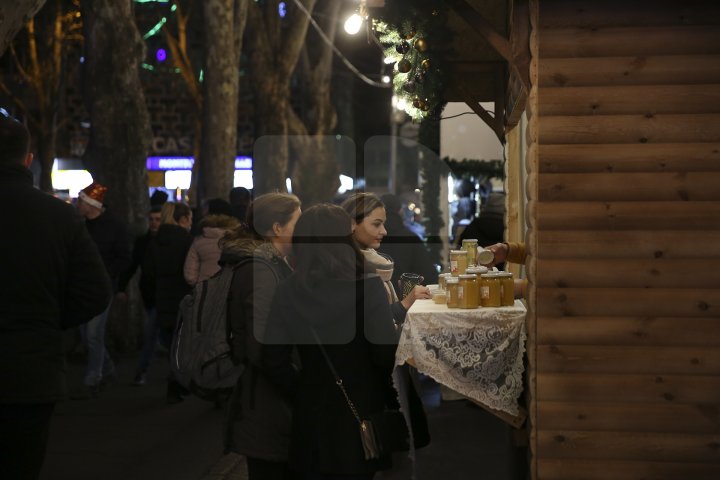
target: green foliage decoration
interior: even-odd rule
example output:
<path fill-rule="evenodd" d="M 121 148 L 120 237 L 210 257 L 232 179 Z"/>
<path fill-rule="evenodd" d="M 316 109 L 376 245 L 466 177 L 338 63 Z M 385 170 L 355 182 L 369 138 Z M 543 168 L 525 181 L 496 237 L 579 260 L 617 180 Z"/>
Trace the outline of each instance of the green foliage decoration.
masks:
<path fill-rule="evenodd" d="M 395 63 L 393 74 L 393 91 L 400 101 L 400 107 L 417 122 L 428 117 L 439 117 L 445 104 L 444 91 L 446 84 L 446 56 L 450 49 L 451 33 L 447 25 L 448 2 L 438 0 L 387 0 L 384 8 L 378 11 L 373 20 L 373 28 L 384 50 L 385 57 Z"/>

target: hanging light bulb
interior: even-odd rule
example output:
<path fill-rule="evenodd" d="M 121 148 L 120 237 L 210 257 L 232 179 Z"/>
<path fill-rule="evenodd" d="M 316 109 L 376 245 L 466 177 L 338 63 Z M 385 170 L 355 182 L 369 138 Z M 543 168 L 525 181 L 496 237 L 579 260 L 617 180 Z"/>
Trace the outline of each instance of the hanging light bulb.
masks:
<path fill-rule="evenodd" d="M 348 34 L 353 35 L 357 34 L 360 30 L 362 26 L 363 22 L 363 18 L 358 13 L 354 13 L 344 22 L 344 29 Z"/>

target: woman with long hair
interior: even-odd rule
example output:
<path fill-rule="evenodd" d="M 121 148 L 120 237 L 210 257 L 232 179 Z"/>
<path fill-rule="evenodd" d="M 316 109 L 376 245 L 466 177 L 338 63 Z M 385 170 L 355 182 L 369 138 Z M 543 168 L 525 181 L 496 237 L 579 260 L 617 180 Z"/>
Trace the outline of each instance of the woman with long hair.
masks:
<path fill-rule="evenodd" d="M 224 440 L 226 452 L 232 451 L 244 455 L 247 460 L 249 480 L 286 480 L 292 477 L 287 465 L 290 436 L 291 409 L 288 402 L 268 382 L 260 367 L 261 342 L 264 335 L 272 298 L 280 281 L 289 276 L 292 270 L 286 260 L 291 251 L 291 241 L 295 225 L 301 213 L 301 205 L 297 196 L 281 193 L 268 193 L 257 198 L 248 206 L 247 223 L 226 234 L 220 242 L 221 250 L 220 264 L 235 269 L 230 292 L 230 323 L 233 336 L 232 347 L 233 361 L 246 363 L 246 368 L 232 394 L 224 425 Z"/>
<path fill-rule="evenodd" d="M 372 479 L 376 472 L 391 467 L 389 454 L 367 460 L 361 440 L 360 428 L 352 408 L 362 417 L 380 412 L 391 406 L 393 394 L 387 388 L 393 368 L 397 337 L 382 281 L 375 275 L 364 275 L 363 256 L 352 239 L 351 219 L 343 209 L 335 205 L 321 204 L 312 207 L 303 213 L 296 226 L 293 241 L 295 272 L 289 279 L 278 287 L 272 307 L 263 350 L 263 362 L 267 375 L 281 390 L 294 399 L 294 409 L 290 450 L 290 466 L 308 480 L 353 479 Z M 296 347 L 302 369 L 298 371 L 294 366 L 292 352 Z M 345 393 L 338 387 L 333 369 L 342 380 Z"/>
<path fill-rule="evenodd" d="M 370 273 L 376 273 L 383 279 L 395 322 L 399 325 L 404 321 L 407 311 L 417 299 L 425 299 L 432 298 L 427 287 L 420 285 L 414 287 L 405 298 L 399 299 L 391 280 L 394 267 L 393 260 L 376 252 L 387 233 L 384 226 L 386 219 L 385 207 L 381 200 L 375 195 L 370 193 L 360 193 L 352 196 L 343 202 L 342 206 L 352 219 L 352 236 L 365 257 L 366 270 Z"/>

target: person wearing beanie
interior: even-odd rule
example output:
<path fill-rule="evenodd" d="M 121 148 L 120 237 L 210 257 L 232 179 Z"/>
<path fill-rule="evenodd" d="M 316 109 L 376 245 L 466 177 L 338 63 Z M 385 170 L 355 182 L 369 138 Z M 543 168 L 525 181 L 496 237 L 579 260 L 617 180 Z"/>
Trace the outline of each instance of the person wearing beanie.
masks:
<path fill-rule="evenodd" d="M 110 283 L 97 248 L 88 233 L 83 220 L 71 205 L 33 187 L 33 177 L 29 167 L 33 157 L 30 151 L 30 136 L 25 126 L 8 116 L 0 108 L 0 215 L 3 220 L 3 230 L 0 236 L 0 368 L 0 479 L 34 479 L 39 477 L 44 460 L 50 422 L 55 404 L 67 396 L 63 331 L 86 322 L 106 309 L 111 297 Z"/>
<path fill-rule="evenodd" d="M 130 265 L 131 261 L 127 229 L 118 219 L 109 212 L 105 203 L 105 195 L 108 187 L 94 181 L 80 192 L 77 203 L 78 212 L 86 218 L 86 225 L 91 237 L 97 246 L 112 284 L 114 293 L 118 291 L 120 277 Z M 88 389 L 90 396 L 94 397 L 98 395 L 102 383 L 111 382 L 115 380 L 114 364 L 105 347 L 105 329 L 110 308 L 110 305 L 106 310 L 81 327 L 81 336 L 88 352 L 88 361 L 84 379 L 84 383 Z"/>

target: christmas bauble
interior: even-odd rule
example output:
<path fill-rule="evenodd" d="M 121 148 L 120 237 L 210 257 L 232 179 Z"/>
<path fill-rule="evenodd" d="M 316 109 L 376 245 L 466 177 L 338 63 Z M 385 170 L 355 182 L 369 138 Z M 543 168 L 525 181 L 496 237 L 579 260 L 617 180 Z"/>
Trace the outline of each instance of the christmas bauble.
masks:
<path fill-rule="evenodd" d="M 409 93 L 414 93 L 416 90 L 417 86 L 415 82 L 413 81 L 409 81 L 405 83 L 404 83 L 402 89 L 403 87 L 403 90 Z"/>
<path fill-rule="evenodd" d="M 415 83 L 419 84 L 423 84 L 425 80 L 425 74 L 421 72 L 418 72 L 415 76 Z"/>
<path fill-rule="evenodd" d="M 426 71 L 430 69 L 431 64 L 429 59 L 424 59 L 421 63 L 421 67 Z"/>
<path fill-rule="evenodd" d="M 413 107 L 418 108 L 419 110 L 421 103 L 420 105 L 420 100 L 419 98 L 415 98 L 412 103 Z"/>
<path fill-rule="evenodd" d="M 414 43 L 415 49 L 420 52 L 424 52 L 428 50 L 428 45 L 427 41 L 423 38 L 418 38 Z"/>
<path fill-rule="evenodd" d="M 416 34 L 416 31 L 413 27 L 412 29 L 405 33 L 404 38 L 408 40 L 412 39 Z"/>
<path fill-rule="evenodd" d="M 406 54 L 410 49 L 410 44 L 406 41 L 402 41 L 402 42 L 396 45 L 396 51 L 401 54 Z"/>
<path fill-rule="evenodd" d="M 403 58 L 398 62 L 397 67 L 399 72 L 402 73 L 407 73 L 411 70 L 412 66 L 410 62 L 406 59 Z"/>

